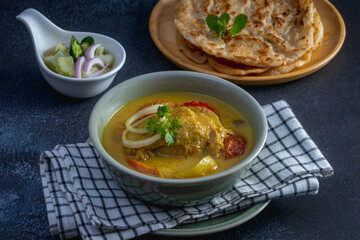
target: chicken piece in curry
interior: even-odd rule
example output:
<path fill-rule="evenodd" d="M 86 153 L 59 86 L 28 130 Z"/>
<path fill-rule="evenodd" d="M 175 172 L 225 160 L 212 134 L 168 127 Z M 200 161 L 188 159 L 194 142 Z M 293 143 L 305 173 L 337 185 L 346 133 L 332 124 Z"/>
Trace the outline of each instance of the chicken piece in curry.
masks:
<path fill-rule="evenodd" d="M 166 178 L 195 178 L 209 175 L 223 171 L 239 163 L 249 154 L 253 146 L 253 131 L 251 125 L 242 113 L 232 106 L 220 100 L 208 96 L 192 93 L 176 92 L 178 93 L 163 93 L 145 97 L 134 101 L 126 105 L 117 111 L 105 127 L 103 135 L 103 145 L 107 152 L 116 160 L 125 166 L 136 171 L 152 176 Z"/>

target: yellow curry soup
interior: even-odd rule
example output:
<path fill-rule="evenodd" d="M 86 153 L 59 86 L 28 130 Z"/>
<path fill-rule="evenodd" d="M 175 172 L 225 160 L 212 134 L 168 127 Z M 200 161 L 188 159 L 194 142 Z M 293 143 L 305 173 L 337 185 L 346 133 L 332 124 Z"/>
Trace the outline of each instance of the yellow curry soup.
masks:
<path fill-rule="evenodd" d="M 102 143 L 105 149 L 116 161 L 129 168 L 151 176 L 167 178 L 195 178 L 218 173 L 234 166 L 240 162 L 250 153 L 254 144 L 252 127 L 244 115 L 231 105 L 215 98 L 200 94 L 183 92 L 173 92 L 152 95 L 131 102 L 119 109 L 108 122 L 103 132 Z M 176 139 L 172 144 L 168 144 L 165 139 L 155 132 L 151 134 L 146 130 L 149 122 L 166 123 L 164 118 L 159 118 L 156 114 L 156 110 L 165 105 L 169 106 L 167 115 L 172 122 L 175 118 L 182 126 L 175 130 L 168 129 L 176 135 Z M 134 120 L 134 116 L 141 116 Z M 128 123 L 131 118 L 131 124 Z"/>

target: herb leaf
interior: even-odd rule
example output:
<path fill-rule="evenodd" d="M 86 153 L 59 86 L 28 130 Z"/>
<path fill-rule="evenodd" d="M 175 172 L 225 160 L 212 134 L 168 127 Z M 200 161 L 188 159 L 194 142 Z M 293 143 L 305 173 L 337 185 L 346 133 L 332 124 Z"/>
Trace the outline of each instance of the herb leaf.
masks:
<path fill-rule="evenodd" d="M 222 28 L 218 23 L 219 19 L 219 17 L 215 15 L 208 15 L 206 19 L 206 22 L 209 28 L 213 31 L 217 33 L 217 37 L 218 39 L 221 34 L 225 29 L 226 28 Z"/>
<path fill-rule="evenodd" d="M 169 112 L 170 108 L 169 106 L 165 105 L 163 106 L 158 107 L 157 112 L 157 117 L 159 118 L 152 119 L 154 118 L 149 118 L 146 123 L 146 127 L 147 131 L 151 134 L 158 133 L 164 139 L 166 143 L 170 146 L 176 142 L 177 134 L 176 130 L 177 130 L 182 127 L 182 126 L 178 120 L 179 119 L 171 119 L 168 112 Z"/>
<path fill-rule="evenodd" d="M 157 114 L 159 118 L 164 118 L 162 117 L 168 116 L 168 111 L 169 113 L 170 107 L 167 105 L 162 106 L 158 107 L 157 112 Z"/>
<path fill-rule="evenodd" d="M 219 17 L 215 15 L 208 15 L 206 19 L 207 24 L 209 28 L 217 33 L 217 37 L 218 39 L 225 30 L 230 20 L 230 16 L 228 13 L 224 13 Z"/>
<path fill-rule="evenodd" d="M 224 13 L 219 17 L 215 15 L 212 14 L 207 16 L 206 21 L 206 22 L 208 26 L 212 31 L 216 32 L 218 39 L 222 34 L 227 35 L 228 33 L 227 26 L 230 20 L 230 16 L 228 13 Z M 235 35 L 239 33 L 244 28 L 246 24 L 248 19 L 247 15 L 243 14 L 241 14 L 235 17 L 233 25 L 229 32 L 231 35 Z"/>
<path fill-rule="evenodd" d="M 182 127 L 182 126 L 179 121 L 178 119 L 173 119 L 170 124 L 170 128 L 174 130 L 176 130 Z"/>
<path fill-rule="evenodd" d="M 218 22 L 221 27 L 225 29 L 223 30 L 225 30 L 230 20 L 230 15 L 227 13 L 222 14 L 219 18 L 219 22 Z"/>
<path fill-rule="evenodd" d="M 147 121 L 146 126 L 147 130 L 150 134 L 154 134 L 155 131 L 156 133 L 157 129 L 157 121 L 150 118 Z"/>
<path fill-rule="evenodd" d="M 171 145 L 175 143 L 176 141 L 177 136 L 177 132 L 173 131 L 169 132 L 170 131 L 167 131 L 164 137 L 165 142 L 170 146 Z"/>
<path fill-rule="evenodd" d="M 233 25 L 229 32 L 231 35 L 235 35 L 241 32 L 245 26 L 247 22 L 248 18 L 247 15 L 243 14 L 241 14 L 237 16 L 236 17 L 234 20 Z"/>

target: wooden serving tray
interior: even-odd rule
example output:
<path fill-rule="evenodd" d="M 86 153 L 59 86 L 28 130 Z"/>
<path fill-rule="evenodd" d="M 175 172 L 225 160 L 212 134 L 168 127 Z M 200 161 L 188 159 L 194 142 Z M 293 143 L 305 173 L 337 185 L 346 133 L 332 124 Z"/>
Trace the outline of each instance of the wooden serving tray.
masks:
<path fill-rule="evenodd" d="M 174 22 L 173 10 L 176 0 L 160 0 L 154 8 L 151 14 L 149 24 L 151 37 L 158 48 L 166 57 L 181 68 L 214 75 L 223 78 L 240 85 L 266 85 L 282 83 L 298 79 L 308 75 L 318 70 L 323 67 L 333 59 L 340 49 L 344 41 L 346 33 L 344 22 L 340 14 L 334 6 L 328 0 L 313 0 L 316 8 L 319 13 L 324 26 L 324 38 L 321 47 L 313 51 L 311 60 L 307 64 L 288 73 L 272 76 L 238 76 L 230 75 L 218 72 L 207 63 L 203 64 L 196 63 L 189 59 L 180 52 L 176 43 L 176 28 Z"/>

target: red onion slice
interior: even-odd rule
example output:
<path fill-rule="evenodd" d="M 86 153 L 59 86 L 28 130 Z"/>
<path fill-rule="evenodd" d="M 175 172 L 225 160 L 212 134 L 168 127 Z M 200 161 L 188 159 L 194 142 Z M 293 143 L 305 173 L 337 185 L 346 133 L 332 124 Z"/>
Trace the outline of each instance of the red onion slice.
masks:
<path fill-rule="evenodd" d="M 86 61 L 85 57 L 81 56 L 83 57 L 78 58 L 75 65 L 75 78 L 82 78 L 82 67 L 85 61 Z"/>
<path fill-rule="evenodd" d="M 88 59 L 84 62 L 83 66 L 83 70 L 85 74 L 89 74 L 92 67 L 97 64 L 101 66 L 103 68 L 105 65 L 102 59 L 101 59 L 97 57 L 96 58 Z"/>
<path fill-rule="evenodd" d="M 105 71 L 108 66 L 108 64 L 104 66 L 105 67 L 100 70 L 92 74 L 86 74 L 86 77 L 89 78 L 96 77 L 100 75 Z"/>
<path fill-rule="evenodd" d="M 91 59 L 95 57 L 95 52 L 98 47 L 102 45 L 100 44 L 94 44 L 90 46 L 89 46 L 86 51 L 85 54 L 86 59 Z"/>

